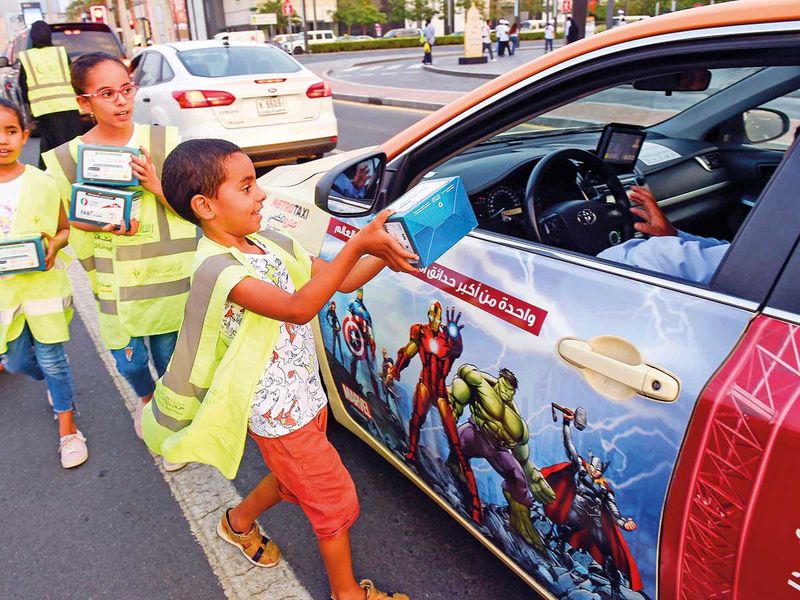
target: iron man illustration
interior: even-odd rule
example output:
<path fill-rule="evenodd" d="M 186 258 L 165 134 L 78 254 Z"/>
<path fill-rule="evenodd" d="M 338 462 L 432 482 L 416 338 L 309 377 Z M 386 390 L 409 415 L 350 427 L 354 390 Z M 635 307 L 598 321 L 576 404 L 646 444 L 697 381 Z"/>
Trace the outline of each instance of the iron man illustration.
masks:
<path fill-rule="evenodd" d="M 446 379 L 452 368 L 455 360 L 459 358 L 463 349 L 460 320 L 461 312 L 456 315 L 455 308 L 447 309 L 445 316 L 445 324 L 442 323 L 442 306 L 437 300 L 429 305 L 427 323 L 419 323 L 411 325 L 408 344 L 399 349 L 393 372 L 393 377 L 399 381 L 401 372 L 406 368 L 414 356 L 419 355 L 422 366 L 420 377 L 413 394 L 413 408 L 409 426 L 409 443 L 406 459 L 415 462 L 421 429 L 433 402 L 437 407 L 451 448 L 465 477 L 466 485 L 471 497 L 467 503 L 471 508 L 472 519 L 477 523 L 482 522 L 482 506 L 478 495 L 477 484 L 469 462 L 465 458 L 460 444 L 456 423 L 448 397 Z"/>

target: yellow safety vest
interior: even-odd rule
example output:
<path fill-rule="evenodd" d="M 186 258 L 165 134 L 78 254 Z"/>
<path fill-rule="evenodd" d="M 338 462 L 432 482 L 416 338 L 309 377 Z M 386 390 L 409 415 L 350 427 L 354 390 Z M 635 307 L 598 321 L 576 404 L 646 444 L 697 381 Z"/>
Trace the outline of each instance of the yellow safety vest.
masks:
<path fill-rule="evenodd" d="M 69 323 L 73 315 L 72 302 L 72 289 L 65 268 L 68 257 L 61 253 L 54 267 L 48 271 L 14 274 L 0 277 L 0 355 L 7 350 L 7 343 L 19 337 L 26 322 L 34 338 L 43 343 L 57 343 L 69 340 Z M 43 231 L 53 236 L 57 232 L 61 199 L 58 187 L 50 177 L 35 167 L 28 165 L 22 175 L 23 179 L 17 209 L 9 238 L 38 235 Z"/>
<path fill-rule="evenodd" d="M 131 338 L 178 332 L 189 290 L 193 259 L 197 243 L 197 227 L 166 208 L 151 193 L 139 188 L 142 192 L 139 232 L 134 236 L 124 236 L 107 233 L 86 232 L 72 227 L 69 241 L 88 276 L 98 307 L 101 338 L 109 349 L 125 348 Z M 76 158 L 81 139 L 77 138 L 42 155 L 46 165 L 60 187 L 64 198 L 69 198 L 76 175 Z M 135 125 L 133 146 L 142 146 L 148 149 L 159 172 L 165 157 L 177 143 L 177 129 Z"/>
<path fill-rule="evenodd" d="M 31 113 L 35 117 L 46 114 L 78 109 L 75 92 L 71 84 L 70 69 L 66 49 L 60 46 L 51 46 L 42 48 L 33 48 L 19 53 L 20 60 L 26 76 Z"/>
<path fill-rule="evenodd" d="M 235 248 L 226 248 L 203 236 L 198 245 L 193 281 L 175 351 L 166 373 L 157 383 L 153 398 L 144 409 L 141 423 L 144 439 L 150 449 L 173 462 L 198 462 L 215 466 L 228 480 L 235 477 L 243 454 L 252 402 L 256 386 L 270 358 L 279 333 L 279 322 L 246 310 L 239 329 L 228 347 L 221 336 L 224 311 L 230 291 L 245 277 L 259 277 L 245 255 Z M 266 246 L 283 261 L 296 288 L 305 284 L 311 277 L 311 262 L 307 253 L 295 240 L 274 231 L 266 230 L 248 237 Z"/>

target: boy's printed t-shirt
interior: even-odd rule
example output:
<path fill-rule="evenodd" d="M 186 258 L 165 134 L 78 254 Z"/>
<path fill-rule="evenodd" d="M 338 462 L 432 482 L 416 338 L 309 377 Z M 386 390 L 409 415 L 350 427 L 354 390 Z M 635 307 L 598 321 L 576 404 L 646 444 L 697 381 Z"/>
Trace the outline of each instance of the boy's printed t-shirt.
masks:
<path fill-rule="evenodd" d="M 278 337 L 270 359 L 263 374 L 257 383 L 252 405 L 249 427 L 252 432 L 263 437 L 280 437 L 298 429 L 310 422 L 326 404 L 327 400 L 320 381 L 312 328 L 310 324 L 300 325 L 281 323 Z M 262 280 L 273 283 L 288 293 L 293 293 L 295 289 L 288 272 L 280 258 L 259 244 L 265 254 L 245 254 Z M 222 335 L 228 341 L 232 340 L 239 328 L 244 312 L 242 307 L 229 301 L 225 306 Z"/>
<path fill-rule="evenodd" d="M 12 181 L 0 183 L 0 237 L 9 237 L 11 233 L 17 210 L 22 184 L 23 176 L 22 174 Z"/>

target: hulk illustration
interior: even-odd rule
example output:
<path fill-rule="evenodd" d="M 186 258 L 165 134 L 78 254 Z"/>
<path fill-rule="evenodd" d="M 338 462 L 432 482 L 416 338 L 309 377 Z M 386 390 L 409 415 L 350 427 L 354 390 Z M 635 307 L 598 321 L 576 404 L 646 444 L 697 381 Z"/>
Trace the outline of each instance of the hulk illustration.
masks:
<path fill-rule="evenodd" d="M 529 437 L 528 427 L 515 405 L 514 396 L 518 386 L 516 376 L 509 369 L 501 369 L 497 378 L 481 371 L 475 365 L 465 364 L 459 368 L 449 390 L 449 398 L 456 421 L 460 418 L 466 406 L 470 406 L 471 416 L 457 430 L 465 459 L 484 458 L 504 480 L 502 486 L 504 495 L 508 503 L 510 525 L 531 545 L 542 551 L 546 548 L 541 537 L 531 520 L 530 509 L 535 499 L 544 505 L 553 502 L 557 496 L 530 458 L 528 445 Z M 456 473 L 461 473 L 451 454 L 448 464 Z"/>

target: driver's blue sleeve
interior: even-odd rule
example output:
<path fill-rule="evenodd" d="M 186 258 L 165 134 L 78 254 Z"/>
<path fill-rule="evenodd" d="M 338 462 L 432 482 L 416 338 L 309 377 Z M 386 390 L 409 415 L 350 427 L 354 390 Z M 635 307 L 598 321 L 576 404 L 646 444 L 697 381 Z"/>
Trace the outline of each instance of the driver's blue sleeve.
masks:
<path fill-rule="evenodd" d="M 648 239 L 633 239 L 617 246 L 613 246 L 599 253 L 598 258 L 625 264 L 698 283 L 705 284 L 709 282 L 719 266 L 729 247 L 729 242 L 710 238 L 705 238 L 679 231 L 677 236 L 652 237 Z"/>

